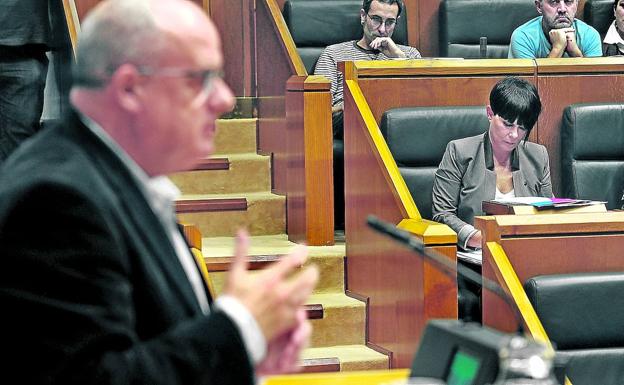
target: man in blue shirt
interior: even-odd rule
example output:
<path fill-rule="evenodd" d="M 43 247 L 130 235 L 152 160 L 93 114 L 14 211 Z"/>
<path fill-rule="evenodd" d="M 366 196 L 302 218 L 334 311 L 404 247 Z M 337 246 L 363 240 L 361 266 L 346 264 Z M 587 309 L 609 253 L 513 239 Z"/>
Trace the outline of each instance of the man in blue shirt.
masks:
<path fill-rule="evenodd" d="M 593 57 L 602 56 L 600 34 L 592 27 L 574 17 L 578 7 L 578 0 L 535 0 L 537 11 L 541 15 L 518 27 L 512 34 L 508 58 L 541 58 L 580 57 Z"/>

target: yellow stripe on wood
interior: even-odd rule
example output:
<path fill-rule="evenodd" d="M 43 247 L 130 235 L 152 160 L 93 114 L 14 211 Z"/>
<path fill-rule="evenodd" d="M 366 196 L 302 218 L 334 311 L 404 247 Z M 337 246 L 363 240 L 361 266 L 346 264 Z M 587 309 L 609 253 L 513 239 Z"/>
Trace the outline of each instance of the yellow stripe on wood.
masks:
<path fill-rule="evenodd" d="M 74 0 L 63 0 L 62 2 L 69 35 L 75 59 L 77 46 L 78 36 L 80 32 L 80 23 L 77 12 L 75 2 Z"/>
<path fill-rule="evenodd" d="M 494 268 L 497 276 L 501 277 L 504 285 L 508 290 L 508 292 L 516 305 L 532 337 L 537 341 L 543 342 L 552 349 L 552 345 L 527 295 L 504 250 L 500 244 L 496 242 L 487 242 L 486 246 L 489 250 L 494 260 Z M 565 385 L 572 385 L 571 381 L 566 376 Z"/>
<path fill-rule="evenodd" d="M 404 216 L 404 218 L 417 219 L 422 219 L 411 194 L 403 178 L 400 173 L 397 165 L 382 134 L 370 108 L 367 103 L 359 86 L 355 80 L 347 80 L 346 84 L 354 100 L 360 114 L 368 131 L 368 137 L 371 141 L 371 146 L 379 158 L 382 167 L 386 169 L 390 180 L 387 182 L 393 186 L 393 192 L 399 203 Z M 346 63 L 347 67 L 353 63 Z"/>

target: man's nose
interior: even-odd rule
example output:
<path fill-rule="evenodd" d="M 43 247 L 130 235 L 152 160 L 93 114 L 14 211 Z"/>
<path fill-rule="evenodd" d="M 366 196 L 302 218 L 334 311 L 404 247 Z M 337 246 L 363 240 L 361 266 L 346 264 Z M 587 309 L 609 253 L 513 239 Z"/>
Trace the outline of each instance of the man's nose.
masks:
<path fill-rule="evenodd" d="M 232 111 L 235 105 L 235 99 L 233 94 L 231 90 L 227 84 L 221 79 L 216 79 L 216 83 L 214 86 L 214 88 L 208 98 L 207 103 L 207 107 L 216 114 L 220 115 L 224 113 Z"/>
<path fill-rule="evenodd" d="M 519 133 L 518 132 L 518 127 L 517 125 L 513 125 L 510 130 L 509 132 L 509 136 L 515 139 L 516 138 L 517 138 Z"/>
<path fill-rule="evenodd" d="M 385 19 L 384 22 L 383 20 L 378 28 L 378 31 L 383 34 L 387 32 L 387 28 L 385 23 Z"/>

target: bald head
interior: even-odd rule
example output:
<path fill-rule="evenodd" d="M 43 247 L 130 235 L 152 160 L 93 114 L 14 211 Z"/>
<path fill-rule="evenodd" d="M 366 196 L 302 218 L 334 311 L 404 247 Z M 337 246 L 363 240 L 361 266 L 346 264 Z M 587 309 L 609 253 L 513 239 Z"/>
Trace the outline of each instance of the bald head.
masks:
<path fill-rule="evenodd" d="M 214 151 L 215 120 L 224 112 L 231 110 L 234 100 L 232 93 L 219 75 L 223 67 L 223 58 L 219 37 L 215 27 L 200 7 L 187 0 L 104 0 L 85 20 L 78 48 L 74 84 L 70 97 L 75 108 L 103 128 L 124 151 L 150 176 L 160 175 L 187 169 Z"/>
<path fill-rule="evenodd" d="M 111 75 L 123 64 L 128 63 L 138 66 L 160 66 L 172 53 L 171 48 L 184 48 L 180 43 L 192 40 L 198 31 L 209 29 L 214 38 L 210 41 L 220 50 L 220 42 L 214 26 L 199 7 L 187 0 L 110 0 L 102 2 L 88 15 L 83 24 L 78 44 L 77 61 L 74 70 L 74 85 L 81 87 L 101 87 Z"/>

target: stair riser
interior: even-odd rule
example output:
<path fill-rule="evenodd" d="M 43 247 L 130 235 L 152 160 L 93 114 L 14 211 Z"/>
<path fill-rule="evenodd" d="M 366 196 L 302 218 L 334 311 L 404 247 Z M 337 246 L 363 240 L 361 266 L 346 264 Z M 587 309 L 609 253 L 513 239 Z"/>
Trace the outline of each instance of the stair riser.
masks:
<path fill-rule="evenodd" d="M 389 363 L 387 359 L 383 360 L 363 361 L 341 362 L 340 367 L 341 365 L 341 371 L 352 371 L 375 370 L 382 370 L 389 369 Z"/>
<path fill-rule="evenodd" d="M 225 194 L 241 192 L 251 192 L 270 191 L 271 187 L 270 176 L 270 168 L 269 157 L 264 158 L 257 158 L 253 160 L 238 160 L 230 162 L 230 170 L 220 170 L 190 171 L 183 173 L 175 174 L 170 177 L 183 194 Z"/>
<path fill-rule="evenodd" d="M 246 228 L 251 235 L 279 234 L 285 232 L 285 198 L 276 195 L 274 199 L 248 201 L 248 207 L 246 211 L 228 211 L 206 212 L 178 213 L 178 218 L 180 222 L 195 224 L 203 235 L 214 236 L 233 236 L 239 228 Z"/>
<path fill-rule="evenodd" d="M 334 257 L 322 256 L 310 256 L 307 264 L 315 264 L 319 270 L 319 280 L 313 294 L 336 293 L 344 293 L 344 266 L 343 257 L 339 256 Z M 227 272 L 222 272 L 210 271 L 210 276 L 213 282 L 216 293 L 221 293 Z"/>
<path fill-rule="evenodd" d="M 310 347 L 322 347 L 338 345 L 344 345 L 365 344 L 365 304 L 360 306 L 350 307 L 324 307 L 324 318 L 310 321 L 313 327 L 313 331 L 310 343 Z"/>
<path fill-rule="evenodd" d="M 324 348 L 313 348 L 305 349 L 302 354 L 302 358 L 307 360 L 324 359 L 322 358 L 335 357 L 339 359 L 341 371 L 368 370 L 376 369 L 378 370 L 389 369 L 389 363 L 387 355 L 380 354 L 372 350 L 361 345 L 356 346 L 352 345 L 339 346 Z M 335 369 L 331 367 L 329 369 Z"/>
<path fill-rule="evenodd" d="M 217 120 L 217 131 L 215 139 L 215 147 L 219 154 L 246 153 L 256 153 L 256 138 L 257 128 L 255 119 L 238 119 L 234 120 Z"/>

